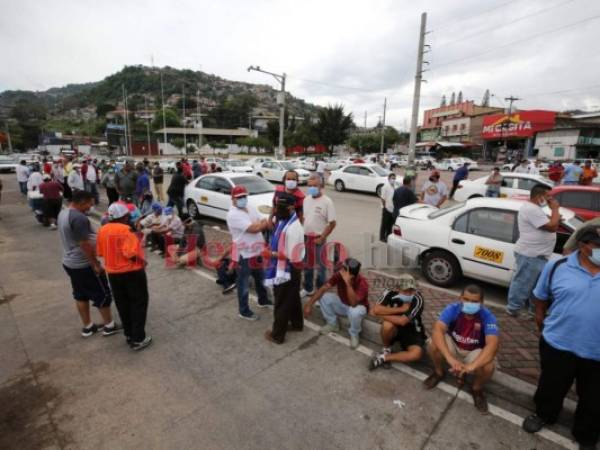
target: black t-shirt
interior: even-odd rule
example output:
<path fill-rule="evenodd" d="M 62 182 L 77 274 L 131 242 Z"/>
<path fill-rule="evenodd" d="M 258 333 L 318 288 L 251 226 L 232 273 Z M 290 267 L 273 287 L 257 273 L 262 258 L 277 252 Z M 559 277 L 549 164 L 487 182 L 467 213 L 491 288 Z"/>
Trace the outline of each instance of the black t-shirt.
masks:
<path fill-rule="evenodd" d="M 205 237 L 202 226 L 198 222 L 194 222 L 191 226 L 186 228 L 184 232 L 184 237 L 181 243 L 181 247 L 187 247 L 195 244 L 198 249 L 204 248 L 205 244 Z M 187 249 L 191 251 L 191 248 Z"/>
<path fill-rule="evenodd" d="M 176 172 L 173 176 L 169 187 L 166 193 L 170 196 L 177 197 L 183 197 L 184 193 L 185 186 L 187 185 L 187 181 L 182 172 Z"/>
<path fill-rule="evenodd" d="M 152 176 L 154 183 L 162 184 L 163 182 L 164 173 L 163 169 L 159 166 L 157 166 L 153 169 L 152 174 Z"/>
<path fill-rule="evenodd" d="M 425 339 L 425 331 L 421 316 L 424 306 L 424 301 L 421 293 L 417 291 L 413 297 L 409 308 L 406 313 L 400 314 L 405 316 L 409 319 L 410 323 L 402 327 L 407 331 L 412 331 L 420 335 Z M 384 306 L 394 308 L 403 306 L 404 304 L 401 299 L 397 296 L 398 292 L 393 290 L 386 290 L 382 295 L 378 301 L 378 303 Z"/>
<path fill-rule="evenodd" d="M 417 198 L 414 192 L 409 188 L 405 186 L 401 186 L 394 191 L 393 197 L 394 215 L 397 216 L 400 209 L 406 206 L 413 204 L 417 202 Z"/>

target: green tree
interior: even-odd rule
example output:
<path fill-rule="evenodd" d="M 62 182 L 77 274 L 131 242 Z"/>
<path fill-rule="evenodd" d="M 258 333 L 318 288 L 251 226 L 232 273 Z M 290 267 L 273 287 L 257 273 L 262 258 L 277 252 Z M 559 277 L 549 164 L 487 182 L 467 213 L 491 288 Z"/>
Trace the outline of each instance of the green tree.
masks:
<path fill-rule="evenodd" d="M 168 127 L 177 127 L 182 126 L 178 115 L 173 109 L 169 108 L 165 108 L 164 113 L 166 125 Z M 154 131 L 163 128 L 163 109 L 158 109 L 155 114 L 154 119 L 152 123 L 152 128 Z"/>
<path fill-rule="evenodd" d="M 237 139 L 236 143 L 241 146 L 260 148 L 271 149 L 273 146 L 271 142 L 267 138 L 259 136 L 260 137 L 249 137 L 241 138 Z"/>
<path fill-rule="evenodd" d="M 345 114 L 343 105 L 330 105 L 320 110 L 318 114 L 318 120 L 315 126 L 315 131 L 319 139 L 320 143 L 328 147 L 330 155 L 333 155 L 333 146 L 342 144 L 347 140 L 350 130 L 355 127 L 353 122 L 352 113 Z"/>
<path fill-rule="evenodd" d="M 177 137 L 177 138 L 172 139 L 171 144 L 180 149 L 182 149 L 184 146 L 184 142 L 183 138 L 181 138 Z"/>
<path fill-rule="evenodd" d="M 108 102 L 101 102 L 97 104 L 96 105 L 96 113 L 98 117 L 100 117 L 104 118 L 108 112 L 112 111 L 116 109 L 116 105 L 112 103 Z"/>

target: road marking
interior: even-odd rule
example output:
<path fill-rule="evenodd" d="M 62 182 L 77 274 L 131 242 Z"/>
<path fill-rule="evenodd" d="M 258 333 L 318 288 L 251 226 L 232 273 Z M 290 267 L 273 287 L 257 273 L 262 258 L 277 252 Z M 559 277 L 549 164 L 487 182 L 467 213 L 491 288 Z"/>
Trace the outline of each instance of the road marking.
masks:
<path fill-rule="evenodd" d="M 551 430 L 545 428 L 536 434 L 546 439 L 569 450 L 577 450 L 578 446 L 574 441 Z M 490 403 L 489 406 L 489 413 L 515 425 L 520 428 L 524 419 L 518 415 Z M 423 373 L 407 365 L 400 363 L 392 363 L 393 368 L 422 382 L 427 376 Z M 438 384 L 437 388 L 452 396 L 456 395 L 457 388 L 443 381 Z M 349 339 L 335 333 L 329 333 L 327 337 L 343 345 L 350 346 Z M 199 269 L 190 269 L 196 274 L 204 278 L 215 282 L 217 278 Z M 356 351 L 365 355 L 371 358 L 373 351 L 369 348 L 360 344 Z M 462 400 L 468 403 L 473 404 L 471 396 L 460 389 L 457 396 Z M 306 327 L 318 333 L 321 327 L 317 324 L 311 321 L 305 320 L 304 323 Z M 249 297 L 256 301 L 256 296 L 249 293 Z"/>

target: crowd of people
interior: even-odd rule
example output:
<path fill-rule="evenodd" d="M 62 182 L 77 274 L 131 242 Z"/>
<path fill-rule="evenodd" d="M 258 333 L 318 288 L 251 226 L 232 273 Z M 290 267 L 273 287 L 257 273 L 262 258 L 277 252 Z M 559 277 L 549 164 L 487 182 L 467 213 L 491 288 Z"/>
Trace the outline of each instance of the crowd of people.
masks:
<path fill-rule="evenodd" d="M 232 204 L 226 219 L 232 242 L 211 262 L 224 293 L 237 289 L 237 313 L 242 320 L 259 320 L 249 303 L 250 277 L 254 282 L 258 307 L 272 310 L 272 325 L 265 333 L 265 340 L 278 345 L 285 344 L 287 332 L 301 332 L 317 303 L 325 322 L 319 333 L 340 332 L 340 316 L 349 322 L 350 347 L 358 348 L 364 319 L 369 315 L 380 320 L 382 348 L 370 358 L 370 371 L 393 363 L 419 361 L 427 352 L 434 368 L 424 382 L 425 389 L 433 389 L 450 371 L 461 388 L 469 375 L 472 379 L 471 393 L 475 407 L 484 414 L 489 410 L 484 390 L 496 367 L 495 358 L 501 345 L 499 325 L 495 315 L 484 304 L 484 292 L 478 285 L 468 284 L 457 299 L 442 310 L 428 335 L 421 316 L 428 302 L 412 275 L 400 275 L 393 289 L 385 291 L 375 303 L 369 298 L 370 284 L 357 259 L 345 256 L 329 239 L 336 226 L 335 203 L 324 193 L 322 176 L 317 172 L 309 178 L 306 194 L 299 189 L 297 172 L 288 170 L 274 195 L 271 216 L 263 217 L 248 201 L 248 189 L 240 185 L 231 190 Z M 122 331 L 130 348 L 136 352 L 152 344 L 152 338 L 146 331 L 149 296 L 144 247 L 157 251 L 176 267 L 206 260 L 207 244 L 201 225 L 185 214 L 182 203 L 183 191 L 195 168 L 181 160 L 167 190 L 168 203 L 164 206 L 158 199 L 157 184 L 162 185 L 163 172 L 142 163 L 135 168 L 127 162 L 120 171 L 109 164 L 102 168 L 89 161 L 59 165 L 62 171 L 53 167 L 33 168 L 24 182 L 23 168 L 17 173 L 22 192 L 41 192 L 48 225 L 58 229 L 63 247 L 62 265 L 70 280 L 76 307 L 82 322 L 82 337 L 101 333 L 107 337 Z M 575 381 L 579 398 L 572 432 L 582 448 L 594 448 L 600 433 L 600 391 L 597 380 L 600 375 L 600 305 L 594 295 L 600 287 L 600 224 L 593 222 L 580 227 L 566 245 L 568 256 L 558 260 L 548 261 L 555 243 L 560 208 L 545 186 L 537 185 L 517 215 L 520 235 L 515 248 L 517 265 L 508 296 L 507 314 L 516 317 L 527 308 L 540 330 L 541 375 L 535 397 L 536 413 L 526 418 L 522 427 L 530 433 L 556 421 L 565 396 Z M 382 225 L 390 226 L 401 207 L 420 201 L 440 207 L 450 193 L 434 170 L 417 197 L 411 176 L 404 176 L 402 186 L 396 186 L 396 175 L 391 173 L 382 192 Z M 98 190 L 90 187 L 98 182 L 116 191 L 96 233 L 86 214 L 98 201 Z M 90 304 L 97 308 L 103 322 L 97 325 L 91 318 Z M 113 299 L 122 324 L 117 323 L 110 312 Z M 68 208 L 62 208 L 62 196 L 69 198 Z M 541 208 L 549 205 L 552 216 L 548 217 Z M 152 197 L 151 184 L 155 187 L 156 198 Z"/>

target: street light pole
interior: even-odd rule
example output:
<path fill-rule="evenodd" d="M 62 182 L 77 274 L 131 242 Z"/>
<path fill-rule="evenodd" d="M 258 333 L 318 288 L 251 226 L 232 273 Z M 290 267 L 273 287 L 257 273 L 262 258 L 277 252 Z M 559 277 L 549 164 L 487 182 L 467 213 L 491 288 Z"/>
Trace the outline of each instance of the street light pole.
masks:
<path fill-rule="evenodd" d="M 249 66 L 247 70 L 249 72 L 253 70 L 259 72 L 271 75 L 280 83 L 280 90 L 278 94 L 277 103 L 280 107 L 279 128 L 279 137 L 278 154 L 279 159 L 285 159 L 285 152 L 283 140 L 284 140 L 284 127 L 285 105 L 285 89 L 286 73 L 278 74 L 270 72 L 263 70 L 258 66 Z"/>
<path fill-rule="evenodd" d="M 417 61 L 415 79 L 412 110 L 410 135 L 409 142 L 408 166 L 412 166 L 414 162 L 416 146 L 419 109 L 421 84 L 423 80 L 422 78 L 423 70 L 423 56 L 425 52 L 425 42 L 427 13 L 423 12 L 421 16 L 421 20 L 417 56 Z"/>
<path fill-rule="evenodd" d="M 162 69 L 160 72 L 161 95 L 162 110 L 163 122 L 163 140 L 165 148 L 166 150 L 167 140 L 166 122 L 165 111 L 164 95 L 163 82 L 163 78 Z"/>

